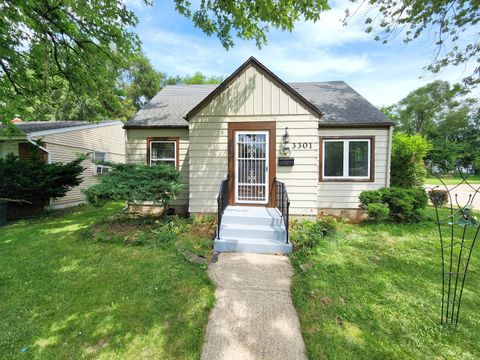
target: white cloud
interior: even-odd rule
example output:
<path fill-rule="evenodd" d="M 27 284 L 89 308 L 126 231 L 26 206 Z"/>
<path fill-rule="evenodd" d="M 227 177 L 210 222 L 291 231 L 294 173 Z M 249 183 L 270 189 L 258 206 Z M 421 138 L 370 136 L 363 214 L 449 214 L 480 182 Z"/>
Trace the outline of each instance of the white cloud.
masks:
<path fill-rule="evenodd" d="M 269 68 L 287 82 L 300 81 L 313 81 L 344 80 L 377 106 L 390 104 L 399 100 L 409 92 L 436 79 L 421 69 L 430 61 L 431 51 L 427 44 L 418 43 L 404 46 L 399 38 L 386 46 L 374 41 L 369 34 L 364 33 L 364 15 L 355 16 L 346 27 L 341 24 L 345 7 L 350 5 L 349 0 L 339 0 L 334 5 L 332 10 L 325 12 L 318 23 L 298 22 L 292 34 L 274 30 L 268 36 L 269 44 L 260 50 L 255 47 L 254 43 L 236 40 L 236 46 L 227 52 L 216 38 L 209 38 L 198 30 L 171 9 L 163 7 L 156 12 L 142 10 L 140 32 L 145 51 L 157 69 L 172 75 L 184 75 L 200 71 L 206 74 L 228 76 L 251 55 L 255 56 Z M 462 70 L 453 68 L 440 74 L 439 78 L 455 81 L 461 80 Z M 136 7 L 141 0 L 124 0 Z M 423 79 L 418 78 L 422 75 L 428 75 Z"/>

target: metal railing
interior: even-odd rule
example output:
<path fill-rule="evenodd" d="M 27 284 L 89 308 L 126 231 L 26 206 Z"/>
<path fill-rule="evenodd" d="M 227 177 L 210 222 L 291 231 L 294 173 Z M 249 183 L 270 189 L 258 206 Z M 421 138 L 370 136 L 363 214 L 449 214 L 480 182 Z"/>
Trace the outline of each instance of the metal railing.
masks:
<path fill-rule="evenodd" d="M 275 205 L 277 209 L 281 212 L 283 222 L 284 222 L 286 233 L 286 243 L 290 242 L 289 241 L 289 209 L 290 203 L 288 195 L 285 184 L 276 179 L 274 180 L 275 188 Z"/>
<path fill-rule="evenodd" d="M 229 203 L 229 191 L 228 176 L 227 179 L 222 181 L 220 185 L 219 192 L 217 198 L 217 213 L 218 211 L 217 218 L 217 239 L 221 238 L 220 237 L 220 230 L 222 218 L 224 211 L 228 205 Z"/>

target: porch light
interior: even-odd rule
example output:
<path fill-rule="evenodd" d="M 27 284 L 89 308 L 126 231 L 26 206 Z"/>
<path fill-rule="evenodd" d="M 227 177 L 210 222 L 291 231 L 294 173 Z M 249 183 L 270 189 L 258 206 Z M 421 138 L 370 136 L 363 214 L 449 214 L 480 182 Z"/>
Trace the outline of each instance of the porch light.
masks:
<path fill-rule="evenodd" d="M 288 127 L 286 127 L 285 130 L 285 132 L 282 138 L 282 143 L 283 141 L 282 148 L 282 154 L 286 156 L 288 156 L 290 153 L 290 149 L 288 145 L 290 139 L 288 131 Z"/>
<path fill-rule="evenodd" d="M 283 142 L 284 144 L 288 144 L 290 139 L 288 131 L 288 127 L 286 127 L 285 130 L 285 132 L 283 136 Z"/>

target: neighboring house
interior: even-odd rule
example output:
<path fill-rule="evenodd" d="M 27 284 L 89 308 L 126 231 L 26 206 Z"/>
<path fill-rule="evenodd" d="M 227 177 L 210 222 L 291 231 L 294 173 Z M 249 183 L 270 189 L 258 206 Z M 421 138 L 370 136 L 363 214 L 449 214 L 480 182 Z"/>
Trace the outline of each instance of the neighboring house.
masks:
<path fill-rule="evenodd" d="M 237 246 L 222 246 L 217 239 L 215 246 L 217 250 L 238 250 L 238 233 L 247 234 L 249 230 L 254 231 L 251 237 L 258 237 L 266 229 L 253 227 L 262 216 L 271 217 L 274 209 L 283 220 L 288 216 L 280 202 L 286 188 L 290 202 L 289 215 L 314 217 L 319 214 L 358 216 L 360 191 L 389 186 L 392 123 L 386 116 L 345 83 L 340 81 L 329 82 L 285 83 L 252 56 L 220 85 L 187 85 L 167 86 L 159 93 L 124 126 L 127 134 L 127 161 L 154 165 L 161 162 L 171 164 L 179 169 L 185 184 L 185 190 L 172 205 L 176 210 L 198 215 L 218 212 L 217 199 L 222 181 L 228 178 L 222 194 L 229 197 L 225 203 L 231 207 L 224 210 L 220 203 L 220 214 L 229 219 L 228 224 L 222 223 L 222 230 L 231 244 L 236 241 Z M 282 226 L 272 230 L 275 234 L 265 233 L 267 237 L 283 237 L 286 228 Z M 233 218 L 249 211 L 248 220 Z M 251 227 L 247 229 L 235 225 L 243 221 Z M 274 248 L 287 253 L 288 249 Z"/>
<path fill-rule="evenodd" d="M 52 201 L 51 206 L 55 208 L 72 206 L 85 202 L 85 198 L 80 189 L 86 188 L 97 182 L 100 175 L 107 170 L 94 164 L 91 159 L 125 163 L 125 133 L 123 129 L 123 124 L 119 121 L 109 121 L 97 123 L 91 123 L 80 121 L 56 121 L 54 122 L 20 122 L 14 124 L 25 134 L 12 137 L 0 137 L 0 157 L 5 157 L 8 153 L 12 153 L 23 159 L 29 159 L 34 151 L 40 151 L 40 156 L 44 161 L 52 163 L 61 162 L 65 163 L 73 160 L 80 154 L 90 154 L 90 158 L 81 163 L 86 169 L 83 173 L 83 182 L 77 187 L 68 192 L 66 196 Z"/>

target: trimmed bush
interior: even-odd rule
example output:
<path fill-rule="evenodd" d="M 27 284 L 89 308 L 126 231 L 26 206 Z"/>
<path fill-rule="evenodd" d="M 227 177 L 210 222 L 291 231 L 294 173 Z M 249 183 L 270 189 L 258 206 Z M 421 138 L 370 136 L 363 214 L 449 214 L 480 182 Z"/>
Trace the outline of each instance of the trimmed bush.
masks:
<path fill-rule="evenodd" d="M 83 191 L 85 194 L 89 203 L 95 206 L 102 206 L 106 201 L 117 200 L 121 200 L 130 202 L 137 201 L 151 201 L 156 202 L 165 206 L 178 195 L 183 186 L 179 171 L 171 165 L 161 164 L 150 166 L 143 164 L 107 164 L 112 168 L 107 174 L 100 177 L 100 183 L 94 185 Z"/>
<path fill-rule="evenodd" d="M 371 203 L 367 205 L 366 210 L 368 215 L 370 219 L 377 221 L 384 221 L 388 219 L 390 214 L 390 210 L 388 206 L 384 204 L 380 203 Z"/>
<path fill-rule="evenodd" d="M 321 239 L 328 234 L 333 232 L 336 228 L 336 224 L 337 220 L 332 217 L 323 217 L 315 221 L 310 221 L 308 220 L 295 222 L 292 226 L 292 240 L 296 246 L 300 249 L 311 249 L 315 247 L 320 243 Z"/>
<path fill-rule="evenodd" d="M 433 204 L 438 207 L 442 207 L 446 205 L 448 202 L 448 192 L 445 190 L 437 189 L 433 189 L 435 190 L 430 190 L 428 194 L 430 199 L 432 203 Z"/>
<path fill-rule="evenodd" d="M 422 212 L 426 207 L 428 203 L 428 198 L 426 192 L 422 189 L 382 188 L 378 190 L 367 191 L 362 192 L 359 198 L 361 203 L 361 207 L 368 212 L 369 205 L 374 204 L 379 204 L 388 207 L 389 213 L 389 219 L 396 222 L 408 222 L 419 221 L 421 218 Z M 383 211 L 378 206 L 372 209 L 377 212 L 377 213 Z"/>

